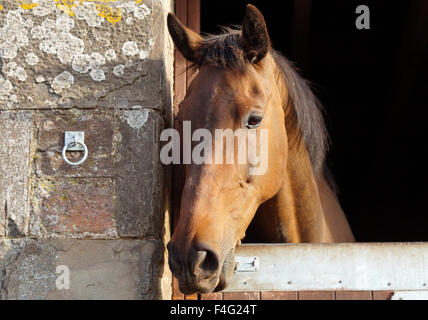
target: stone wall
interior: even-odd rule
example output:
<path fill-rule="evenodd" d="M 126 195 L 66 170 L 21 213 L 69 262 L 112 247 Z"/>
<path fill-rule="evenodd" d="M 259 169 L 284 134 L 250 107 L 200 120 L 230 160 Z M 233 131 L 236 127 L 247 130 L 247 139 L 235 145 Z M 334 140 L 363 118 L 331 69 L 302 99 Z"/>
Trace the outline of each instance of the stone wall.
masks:
<path fill-rule="evenodd" d="M 173 0 L 9 0 L 0 4 L 0 299 L 168 299 L 171 295 L 171 277 L 165 262 L 165 244 L 169 236 L 169 172 L 159 163 L 159 137 L 161 129 L 171 125 L 173 47 L 166 30 L 166 13 L 172 10 Z M 69 166 L 61 157 L 65 131 L 84 131 L 89 154 L 83 165 Z M 70 273 L 70 289 L 58 288 L 59 266 L 66 266 Z M 69 152 L 70 159 L 82 157 L 80 152 Z"/>

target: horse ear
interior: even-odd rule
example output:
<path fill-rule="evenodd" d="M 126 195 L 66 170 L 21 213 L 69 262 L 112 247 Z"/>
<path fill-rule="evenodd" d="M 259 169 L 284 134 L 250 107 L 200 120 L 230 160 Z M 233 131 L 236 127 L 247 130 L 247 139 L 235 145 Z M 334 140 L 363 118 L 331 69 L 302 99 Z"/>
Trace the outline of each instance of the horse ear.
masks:
<path fill-rule="evenodd" d="M 267 54 L 269 50 L 270 46 L 270 40 L 266 25 L 265 20 L 262 14 L 254 5 L 248 4 L 246 8 L 246 14 L 243 22 L 242 29 L 242 37 L 244 52 L 248 60 L 253 63 L 256 63 L 262 60 Z"/>
<path fill-rule="evenodd" d="M 167 23 L 169 32 L 177 48 L 184 57 L 188 60 L 198 65 L 200 64 L 200 58 L 198 52 L 198 48 L 199 44 L 202 40 L 201 36 L 183 25 L 177 18 L 174 14 L 170 13 L 168 14 Z"/>

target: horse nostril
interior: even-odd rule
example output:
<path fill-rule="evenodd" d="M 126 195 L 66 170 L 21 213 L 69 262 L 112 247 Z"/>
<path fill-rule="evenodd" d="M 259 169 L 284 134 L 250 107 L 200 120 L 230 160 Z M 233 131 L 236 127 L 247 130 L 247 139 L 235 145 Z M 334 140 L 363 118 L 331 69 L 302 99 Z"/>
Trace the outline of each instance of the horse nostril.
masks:
<path fill-rule="evenodd" d="M 219 264 L 219 259 L 217 254 L 213 251 L 206 251 L 206 256 L 201 266 L 203 270 L 215 272 L 218 270 Z"/>
<path fill-rule="evenodd" d="M 219 267 L 219 257 L 214 251 L 209 249 L 205 249 L 204 251 L 197 251 L 195 257 L 193 271 L 192 269 L 194 275 L 198 275 L 202 278 L 208 278 L 215 274 Z"/>
<path fill-rule="evenodd" d="M 205 251 L 197 251 L 196 254 L 193 269 L 192 271 L 193 275 L 197 275 L 199 274 L 199 270 L 201 266 L 201 265 L 205 259 L 207 252 Z"/>

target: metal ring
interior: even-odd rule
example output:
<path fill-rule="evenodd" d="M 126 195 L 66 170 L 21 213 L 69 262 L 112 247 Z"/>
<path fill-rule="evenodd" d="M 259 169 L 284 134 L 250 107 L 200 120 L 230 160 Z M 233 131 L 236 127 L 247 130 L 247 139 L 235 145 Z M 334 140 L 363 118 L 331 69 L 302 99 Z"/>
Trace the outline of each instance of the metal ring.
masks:
<path fill-rule="evenodd" d="M 88 150 L 87 146 L 83 143 L 79 142 L 73 142 L 65 146 L 64 147 L 62 151 L 62 156 L 64 160 L 64 161 L 70 165 L 76 166 L 82 164 L 86 159 L 88 154 Z M 84 153 L 83 158 L 76 162 L 73 162 L 69 161 L 66 155 L 66 152 L 69 147 L 76 144 L 77 144 L 81 145 L 84 149 Z"/>

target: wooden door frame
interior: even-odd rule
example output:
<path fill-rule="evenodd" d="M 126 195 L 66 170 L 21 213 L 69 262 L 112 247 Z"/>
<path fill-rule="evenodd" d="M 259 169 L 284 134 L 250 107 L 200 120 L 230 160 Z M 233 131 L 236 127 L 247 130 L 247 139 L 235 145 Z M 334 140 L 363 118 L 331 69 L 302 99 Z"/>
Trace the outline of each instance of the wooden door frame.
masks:
<path fill-rule="evenodd" d="M 175 49 L 174 54 L 174 104 L 173 108 L 174 122 L 174 127 L 178 130 L 180 130 L 179 125 L 175 120 L 179 107 L 179 105 L 186 95 L 187 87 L 190 83 L 194 73 L 190 68 L 190 63 L 183 57 L 179 51 Z M 194 31 L 200 34 L 200 0 L 175 0 L 175 13 L 178 19 L 185 25 Z M 173 199 L 173 221 L 172 226 L 174 227 L 178 218 L 178 213 L 181 196 L 181 192 L 174 192 Z M 179 191 L 183 178 L 182 173 L 178 172 L 178 166 L 175 166 L 173 170 L 174 180 L 178 184 L 174 184 L 175 187 L 173 191 Z"/>
<path fill-rule="evenodd" d="M 174 104 L 173 108 L 174 122 L 174 128 L 180 130 L 179 125 L 175 119 L 179 109 L 179 105 L 186 95 L 187 87 L 191 80 L 193 75 L 193 71 L 189 69 L 190 65 L 178 50 L 175 50 L 174 57 Z M 189 28 L 198 33 L 200 33 L 200 0 L 175 0 L 175 14 L 180 21 Z M 181 192 L 184 180 L 184 169 L 179 165 L 173 166 L 172 203 L 172 229 L 174 228 L 178 219 L 181 199 Z M 177 300 L 195 300 L 199 299 L 199 295 L 185 295 L 181 293 L 178 287 L 178 281 L 173 277 L 173 282 L 172 299 Z"/>

